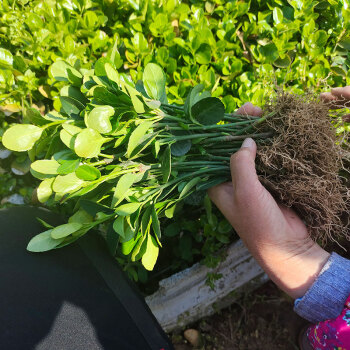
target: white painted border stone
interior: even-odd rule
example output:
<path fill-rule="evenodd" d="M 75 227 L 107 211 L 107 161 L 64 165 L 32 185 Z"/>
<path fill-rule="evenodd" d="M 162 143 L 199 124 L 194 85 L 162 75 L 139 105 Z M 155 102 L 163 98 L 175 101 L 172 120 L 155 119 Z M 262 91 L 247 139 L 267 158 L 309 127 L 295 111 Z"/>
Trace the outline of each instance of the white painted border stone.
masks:
<path fill-rule="evenodd" d="M 183 327 L 204 317 L 208 316 L 229 305 L 241 295 L 256 288 L 269 279 L 253 258 L 240 240 L 230 246 L 227 251 L 227 257 L 214 270 L 198 263 L 189 268 L 160 281 L 158 291 L 150 296 L 146 297 L 146 301 L 155 316 L 165 331 L 169 332 Z M 206 283 L 208 273 L 213 273 L 222 274 L 222 278 L 214 282 L 215 290 L 211 289 Z"/>

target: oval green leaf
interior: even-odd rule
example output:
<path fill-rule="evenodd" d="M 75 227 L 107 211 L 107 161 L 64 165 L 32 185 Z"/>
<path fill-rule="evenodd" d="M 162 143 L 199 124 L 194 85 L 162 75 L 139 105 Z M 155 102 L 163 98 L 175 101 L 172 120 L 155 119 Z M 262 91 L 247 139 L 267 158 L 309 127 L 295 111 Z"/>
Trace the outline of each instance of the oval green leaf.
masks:
<path fill-rule="evenodd" d="M 43 174 L 54 175 L 55 175 L 59 173 L 57 171 L 60 165 L 56 160 L 37 160 L 31 164 L 31 168 L 36 172 Z"/>
<path fill-rule="evenodd" d="M 149 234 L 148 233 L 147 241 L 146 250 L 142 257 L 142 264 L 147 270 L 152 271 L 154 267 L 158 257 L 159 252 L 159 248 L 156 241 L 154 237 Z"/>
<path fill-rule="evenodd" d="M 124 204 L 115 209 L 116 214 L 122 216 L 126 216 L 130 215 L 136 211 L 142 204 L 143 203 L 136 202 L 132 202 L 134 203 L 130 203 Z"/>
<path fill-rule="evenodd" d="M 43 129 L 33 125 L 25 124 L 18 124 L 13 126 L 6 130 L 2 138 L 2 142 L 5 147 L 11 150 L 20 152 L 29 150 L 33 147 L 35 143 L 41 136 Z"/>
<path fill-rule="evenodd" d="M 85 119 L 85 123 L 88 128 L 92 128 L 100 133 L 108 133 L 112 131 L 112 126 L 110 121 L 110 117 L 114 116 L 115 111 L 113 107 L 109 106 L 99 106 L 94 108 L 91 112 L 86 115 Z"/>
<path fill-rule="evenodd" d="M 37 189 L 37 197 L 40 203 L 44 203 L 49 199 L 53 192 L 52 187 L 52 183 L 53 185 L 54 178 L 46 178 L 48 179 L 44 179 L 40 184 Z"/>
<path fill-rule="evenodd" d="M 191 114 L 194 119 L 198 122 L 203 125 L 210 125 L 217 124 L 224 117 L 225 109 L 224 105 L 218 98 L 212 97 L 208 97 L 199 101 L 192 106 L 191 110 Z"/>
<path fill-rule="evenodd" d="M 58 245 L 62 243 L 63 239 L 53 239 L 51 236 L 52 229 L 45 231 L 37 235 L 31 239 L 27 246 L 27 250 L 31 252 L 43 252 L 51 250 L 57 247 Z"/>
<path fill-rule="evenodd" d="M 100 171 L 96 168 L 90 165 L 85 164 L 80 166 L 75 170 L 75 172 L 76 176 L 80 179 L 90 181 L 95 180 L 101 177 L 101 175 Z"/>
<path fill-rule="evenodd" d="M 118 182 L 113 195 L 112 204 L 111 206 L 114 207 L 120 203 L 125 197 L 127 193 L 127 192 L 133 184 L 137 177 L 137 175 L 130 173 L 129 174 L 125 174 L 121 176 Z"/>
<path fill-rule="evenodd" d="M 101 147 L 105 139 L 95 130 L 90 128 L 86 128 L 79 133 L 76 137 L 74 144 L 74 149 L 76 154 L 80 157 L 86 158 L 90 158 L 97 157 L 100 152 Z"/>
<path fill-rule="evenodd" d="M 58 175 L 55 179 L 53 183 L 53 188 L 54 192 L 59 193 L 68 193 L 78 189 L 84 184 L 84 181 L 78 178 L 75 174 L 76 173 L 69 173 L 71 174 L 60 176 L 62 175 Z"/>
<path fill-rule="evenodd" d="M 165 89 L 166 83 L 166 78 L 164 73 L 161 67 L 156 64 L 152 63 L 148 63 L 144 70 L 143 77 L 143 81 L 145 89 L 148 95 L 152 98 L 156 100 L 160 100 L 161 102 L 165 102 L 166 98 L 166 93 Z"/>
<path fill-rule="evenodd" d="M 82 228 L 84 226 L 80 223 L 74 222 L 70 223 L 69 223 L 58 226 L 54 228 L 51 232 L 51 237 L 54 239 L 59 239 L 64 238 L 68 236 Z"/>

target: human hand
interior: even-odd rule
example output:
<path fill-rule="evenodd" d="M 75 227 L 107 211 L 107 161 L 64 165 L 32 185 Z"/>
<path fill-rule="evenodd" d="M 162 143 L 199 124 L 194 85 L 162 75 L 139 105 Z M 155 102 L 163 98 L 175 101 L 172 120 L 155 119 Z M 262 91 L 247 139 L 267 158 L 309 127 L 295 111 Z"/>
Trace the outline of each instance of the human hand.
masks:
<path fill-rule="evenodd" d="M 209 196 L 235 229 L 251 253 L 272 280 L 283 290 L 294 298 L 302 297 L 312 284 L 328 259 L 329 254 L 309 238 L 307 229 L 303 222 L 293 210 L 277 203 L 272 196 L 259 181 L 255 168 L 256 144 L 252 139 L 246 139 L 241 149 L 231 157 L 231 165 L 232 183 L 226 183 L 209 189 Z M 249 103 L 241 107 L 237 113 L 259 116 L 263 111 Z"/>
<path fill-rule="evenodd" d="M 325 92 L 320 94 L 321 99 L 326 102 L 330 103 L 330 107 L 334 109 L 346 107 L 349 108 L 350 106 L 350 86 L 346 86 L 344 87 L 339 87 L 331 89 L 331 92 Z M 350 114 L 349 114 L 342 117 L 344 121 L 349 122 L 350 122 Z"/>

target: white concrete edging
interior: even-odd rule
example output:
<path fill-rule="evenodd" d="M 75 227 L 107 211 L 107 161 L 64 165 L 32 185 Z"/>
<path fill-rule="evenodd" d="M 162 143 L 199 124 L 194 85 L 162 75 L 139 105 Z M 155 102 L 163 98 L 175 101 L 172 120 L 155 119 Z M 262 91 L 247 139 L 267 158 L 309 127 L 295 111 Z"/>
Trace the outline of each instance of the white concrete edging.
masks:
<path fill-rule="evenodd" d="M 211 269 L 198 263 L 189 268 L 160 281 L 158 291 L 146 298 L 147 303 L 160 324 L 166 332 L 170 332 L 185 326 L 202 318 L 208 316 L 229 305 L 241 295 L 256 288 L 269 279 L 253 258 L 240 240 L 231 245 L 228 249 L 226 259 L 221 262 L 218 267 Z M 206 283 L 208 273 L 213 273 L 222 274 L 223 277 L 214 282 L 215 288 L 211 289 Z"/>

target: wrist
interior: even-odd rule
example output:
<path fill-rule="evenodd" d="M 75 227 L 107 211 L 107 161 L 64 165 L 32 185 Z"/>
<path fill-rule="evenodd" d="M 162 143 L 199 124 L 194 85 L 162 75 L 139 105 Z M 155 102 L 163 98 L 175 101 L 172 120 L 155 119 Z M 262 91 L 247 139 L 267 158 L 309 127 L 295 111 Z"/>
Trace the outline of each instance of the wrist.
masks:
<path fill-rule="evenodd" d="M 330 254 L 323 249 L 317 244 L 310 239 L 302 244 L 298 243 L 293 245 L 291 241 L 289 247 L 285 245 L 274 245 L 261 247 L 253 254 L 262 267 L 276 285 L 293 298 L 297 298 L 302 297 L 314 282 L 329 258 Z"/>

